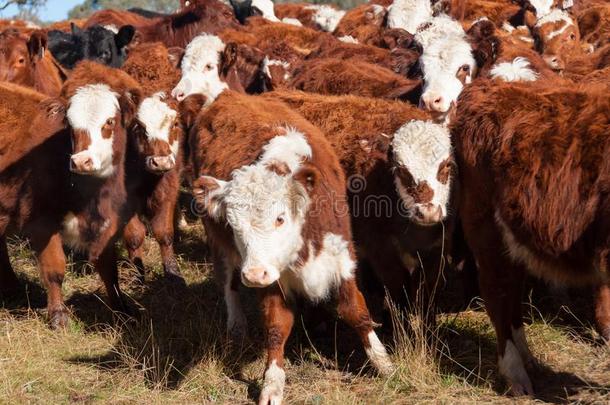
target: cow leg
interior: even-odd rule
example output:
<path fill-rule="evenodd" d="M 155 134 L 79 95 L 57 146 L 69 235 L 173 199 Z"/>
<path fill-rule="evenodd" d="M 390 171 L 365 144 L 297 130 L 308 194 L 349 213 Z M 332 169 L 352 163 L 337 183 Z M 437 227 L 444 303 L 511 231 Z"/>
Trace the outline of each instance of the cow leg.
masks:
<path fill-rule="evenodd" d="M 4 235 L 0 237 L 0 293 L 6 297 L 14 295 L 20 288 L 20 284 L 10 262 L 7 245 L 6 238 Z"/>
<path fill-rule="evenodd" d="M 338 292 L 338 304 L 337 311 L 342 320 L 357 332 L 363 344 L 366 353 L 373 366 L 383 375 L 389 375 L 394 369 L 392 362 L 388 355 L 386 350 L 373 329 L 374 323 L 371 318 L 363 296 L 357 286 L 355 278 L 351 278 L 342 280 Z"/>
<path fill-rule="evenodd" d="M 239 279 L 238 270 L 234 269 L 227 265 L 223 265 L 225 278 L 224 283 L 224 296 L 227 314 L 227 330 L 229 334 L 235 338 L 240 339 L 246 335 L 247 329 L 247 322 L 240 299 L 239 292 Z M 215 268 L 219 265 L 220 259 L 214 258 Z"/>
<path fill-rule="evenodd" d="M 418 267 L 416 272 L 412 275 L 411 290 L 411 302 L 415 305 L 417 310 L 422 317 L 426 333 L 432 332 L 436 325 L 436 313 L 435 298 L 436 294 L 442 287 L 442 278 L 439 277 L 443 260 L 441 249 L 436 249 L 418 258 Z"/>
<path fill-rule="evenodd" d="M 31 240 L 32 244 L 37 256 L 42 281 L 47 293 L 47 310 L 51 327 L 55 329 L 66 327 L 68 322 L 68 315 L 67 310 L 64 304 L 61 290 L 65 272 L 66 260 L 60 235 L 57 233 L 52 235 L 48 239 L 44 237 L 36 237 Z"/>
<path fill-rule="evenodd" d="M 465 231 L 479 267 L 479 278 L 481 294 L 485 304 L 486 310 L 493 324 L 497 336 L 498 364 L 500 374 L 506 379 L 513 395 L 533 395 L 533 386 L 525 368 L 525 363 L 530 361 L 531 357 L 524 334 L 522 317 L 521 298 L 524 276 L 524 271 L 520 266 L 514 265 L 510 259 L 503 253 L 505 250 L 499 229 L 492 223 L 484 223 L 473 226 Z"/>
<path fill-rule="evenodd" d="M 174 236 L 174 205 L 164 202 L 160 211 L 153 217 L 151 222 L 153 234 L 160 247 L 164 271 L 166 278 L 180 283 L 185 284 L 184 280 L 175 257 L 173 246 Z"/>
<path fill-rule="evenodd" d="M 401 309 L 407 308 L 408 302 L 407 298 L 410 273 L 409 269 L 405 266 L 396 252 L 396 249 L 388 243 L 386 246 L 377 246 L 372 255 L 368 259 L 377 276 L 383 284 L 393 302 Z"/>
<path fill-rule="evenodd" d="M 146 234 L 146 227 L 140 220 L 137 215 L 134 215 L 125 227 L 123 235 L 126 248 L 131 262 L 136 268 L 139 274 L 141 281 L 144 281 L 145 269 L 142 258 L 143 254 L 143 245 Z"/>
<path fill-rule="evenodd" d="M 284 359 L 284 354 L 285 344 L 291 332 L 294 321 L 294 314 L 285 301 L 277 284 L 261 290 L 262 297 L 261 301 L 264 324 L 266 335 L 267 363 L 264 379 L 263 387 L 259 399 L 258 405 L 278 405 L 282 403 L 285 382 Z"/>
<path fill-rule="evenodd" d="M 126 307 L 124 304 L 122 294 L 120 290 L 119 284 L 116 247 L 115 249 L 114 243 L 109 243 L 99 256 L 94 262 L 94 266 L 105 286 L 107 293 L 110 307 L 114 311 L 126 313 L 128 312 Z"/>
<path fill-rule="evenodd" d="M 595 317 L 597 329 L 606 342 L 606 343 L 610 344 L 610 287 L 608 283 L 604 283 L 597 288 L 595 300 Z"/>

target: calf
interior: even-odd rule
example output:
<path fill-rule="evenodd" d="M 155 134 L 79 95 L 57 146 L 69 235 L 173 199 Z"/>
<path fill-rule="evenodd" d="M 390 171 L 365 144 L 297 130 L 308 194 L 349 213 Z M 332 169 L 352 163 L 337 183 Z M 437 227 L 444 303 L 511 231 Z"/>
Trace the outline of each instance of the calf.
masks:
<path fill-rule="evenodd" d="M 121 27 L 116 33 L 103 27 L 98 25 L 90 27 L 84 30 L 80 29 L 76 25 L 72 25 L 71 33 L 66 33 L 62 31 L 51 31 L 48 33 L 49 43 L 49 49 L 58 62 L 64 67 L 68 69 L 73 69 L 80 60 L 91 60 L 112 67 L 120 67 L 124 62 L 126 55 L 126 48 L 133 38 L 134 32 L 134 27 L 129 25 Z"/>
<path fill-rule="evenodd" d="M 73 73 L 70 79 L 64 84 L 60 97 L 40 103 L 40 97 L 11 87 L 2 86 L 2 102 L 3 116 L 14 119 L 2 121 L 4 137 L 12 143 L 10 155 L 2 155 L 0 178 L 0 237 L 4 243 L 7 233 L 14 232 L 28 238 L 37 256 L 42 280 L 47 292 L 48 313 L 52 327 L 63 327 L 69 318 L 60 292 L 66 265 L 62 242 L 86 253 L 104 282 L 111 307 L 118 310 L 124 308 L 118 282 L 115 242 L 125 218 L 126 194 L 124 166 L 127 138 L 126 129 L 134 113 L 139 93 L 138 85 L 125 73 L 84 61 Z M 14 289 L 18 283 L 5 250 L 0 248 L 2 289 Z"/>
<path fill-rule="evenodd" d="M 230 327 L 243 329 L 244 315 L 237 311 L 238 297 L 233 277 L 235 269 L 246 286 L 258 288 L 266 333 L 267 365 L 259 404 L 280 403 L 283 396 L 285 377 L 283 366 L 284 347 L 293 325 L 294 316 L 292 304 L 299 296 L 315 304 L 333 298 L 338 301 L 337 310 L 341 318 L 358 333 L 371 362 L 381 373 L 388 374 L 393 367 L 384 347 L 373 330 L 374 325 L 355 279 L 356 267 L 345 190 L 345 179 L 337 158 L 328 142 L 317 129 L 281 102 L 226 91 L 199 117 L 194 133 L 195 169 L 199 178 L 195 181 L 194 190 L 216 259 L 222 258 L 227 272 L 225 292 Z"/>
<path fill-rule="evenodd" d="M 47 44 L 47 35 L 40 31 L 33 32 L 29 37 L 14 30 L 6 30 L 0 33 L 0 80 L 9 82 L 33 88 L 42 93 L 52 96 L 59 95 L 63 81 L 68 77 L 59 66 L 50 53 L 46 52 Z"/>
<path fill-rule="evenodd" d="M 444 260 L 444 253 L 449 251 L 447 236 L 451 234 L 452 225 L 450 197 L 455 170 L 448 130 L 440 125 L 432 122 L 429 115 L 415 106 L 399 102 L 350 96 L 330 96 L 290 91 L 265 93 L 264 98 L 283 101 L 323 131 L 335 150 L 348 181 L 348 192 L 354 237 L 358 250 L 358 257 L 368 261 L 395 303 L 403 308 L 407 308 L 406 291 L 413 304 L 418 297 L 423 299 L 429 322 L 434 320 L 434 311 L 430 299 L 439 281 L 438 275 Z M 416 292 L 420 285 L 416 278 L 425 285 L 420 294 Z"/>
<path fill-rule="evenodd" d="M 367 97 L 378 97 L 390 99 L 399 99 L 416 103 L 421 93 L 421 81 L 417 79 L 409 79 L 383 67 L 356 60 L 344 60 L 329 58 L 311 60 L 304 63 L 294 72 L 293 78 L 288 86 L 294 89 L 331 95 L 345 95 L 349 94 Z"/>
<path fill-rule="evenodd" d="M 532 360 L 524 334 L 521 303 L 522 284 L 526 271 L 555 283 L 602 285 L 600 302 L 606 305 L 597 308 L 598 327 L 605 338 L 610 337 L 610 308 L 607 297 L 607 257 L 610 240 L 609 203 L 606 191 L 610 185 L 610 168 L 606 154 L 610 146 L 607 135 L 610 130 L 610 102 L 604 89 L 575 90 L 566 86 L 530 87 L 519 84 L 494 84 L 483 80 L 464 91 L 458 104 L 456 118 L 451 129 L 459 169 L 460 185 L 460 215 L 467 243 L 472 250 L 480 271 L 480 290 L 497 336 L 499 372 L 507 379 L 513 394 L 533 394 L 533 387 L 525 368 Z"/>
<path fill-rule="evenodd" d="M 287 18 L 297 19 L 303 26 L 315 29 L 329 32 L 333 32 L 336 28 L 340 20 L 342 19 L 346 12 L 338 9 L 332 5 L 322 5 L 303 3 L 286 3 L 282 4 L 276 4 L 274 7 L 275 13 L 279 19 L 283 20 Z"/>
<path fill-rule="evenodd" d="M 564 60 L 574 54 L 579 54 L 581 50 L 579 30 L 575 22 L 567 12 L 556 9 L 536 21 L 533 31 L 537 51 L 542 54 L 544 59 L 551 68 L 555 70 L 560 71 L 565 68 Z"/>
<path fill-rule="evenodd" d="M 194 39 L 187 47 L 181 63 L 182 69 L 182 77 L 180 81 L 172 91 L 172 96 L 180 101 L 193 94 L 200 94 L 205 96 L 210 104 L 222 91 L 229 88 L 243 92 L 258 93 L 265 90 L 266 81 L 264 76 L 265 56 L 261 51 L 246 45 L 231 43 L 226 45 L 219 37 L 209 34 L 202 34 Z"/>

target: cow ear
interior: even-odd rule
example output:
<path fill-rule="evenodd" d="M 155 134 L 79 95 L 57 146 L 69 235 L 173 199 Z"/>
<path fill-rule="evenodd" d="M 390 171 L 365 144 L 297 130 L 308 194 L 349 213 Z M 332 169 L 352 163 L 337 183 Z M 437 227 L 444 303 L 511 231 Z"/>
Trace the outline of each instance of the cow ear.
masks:
<path fill-rule="evenodd" d="M 223 66 L 223 70 L 226 70 L 227 67 L 232 66 L 236 62 L 238 49 L 238 45 L 233 42 L 227 44 L 224 50 L 221 55 L 221 66 Z"/>
<path fill-rule="evenodd" d="M 182 123 L 186 129 L 190 128 L 194 125 L 195 121 L 201 110 L 206 103 L 206 97 L 201 94 L 194 94 L 189 96 L 179 103 L 179 109 Z"/>
<path fill-rule="evenodd" d="M 321 175 L 318 169 L 314 166 L 310 164 L 305 164 L 294 174 L 293 179 L 300 184 L 307 190 L 308 194 L 311 194 L 315 189 L 319 182 Z"/>
<path fill-rule="evenodd" d="M 185 52 L 185 49 L 180 47 L 170 47 L 168 50 L 168 57 L 171 64 L 176 68 L 180 68 Z"/>
<path fill-rule="evenodd" d="M 27 44 L 28 50 L 29 55 L 31 60 L 39 60 L 43 58 L 47 47 L 47 36 L 44 32 L 40 31 L 36 31 L 31 34 Z"/>
<path fill-rule="evenodd" d="M 492 63 L 496 60 L 500 45 L 500 40 L 495 34 L 495 26 L 490 20 L 482 20 L 472 25 L 467 33 L 473 50 L 473 55 L 477 63 L 477 66 L 480 68 L 486 64 Z"/>
<path fill-rule="evenodd" d="M 126 128 L 130 127 L 137 113 L 138 106 L 139 106 L 143 96 L 141 90 L 137 88 L 133 88 L 127 90 L 120 95 L 119 100 L 119 104 L 121 111 L 123 126 Z"/>
<path fill-rule="evenodd" d="M 194 198 L 193 210 L 196 215 L 207 215 L 215 219 L 220 219 L 225 217 L 225 206 L 223 198 L 225 192 L 230 182 L 220 180 L 210 176 L 201 176 L 193 182 L 193 188 L 192 190 Z"/>
<path fill-rule="evenodd" d="M 122 49 L 130 43 L 134 37 L 135 33 L 135 28 L 131 25 L 125 25 L 120 28 L 118 33 L 114 35 L 116 45 L 118 49 Z"/>

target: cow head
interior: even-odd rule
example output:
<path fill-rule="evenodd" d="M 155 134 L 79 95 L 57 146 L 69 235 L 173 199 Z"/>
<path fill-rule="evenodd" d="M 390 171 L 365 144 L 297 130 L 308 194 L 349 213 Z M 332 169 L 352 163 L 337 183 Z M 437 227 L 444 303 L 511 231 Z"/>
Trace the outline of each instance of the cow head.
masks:
<path fill-rule="evenodd" d="M 450 137 L 447 129 L 442 125 L 426 121 L 411 121 L 400 128 L 395 134 L 392 142 L 391 157 L 394 172 L 396 189 L 403 205 L 412 220 L 419 225 L 434 225 L 444 220 L 448 213 L 450 198 L 451 184 L 455 169 L 453 161 Z"/>
<path fill-rule="evenodd" d="M 209 34 L 201 34 L 192 40 L 186 48 L 182 61 L 182 77 L 180 81 L 172 91 L 172 96 L 180 101 L 192 94 L 201 94 L 205 96 L 209 104 L 223 91 L 228 88 L 227 84 L 220 80 L 221 56 L 226 46 L 219 37 Z"/>
<path fill-rule="evenodd" d="M 152 173 L 161 174 L 173 169 L 179 159 L 180 145 L 183 133 L 176 106 L 172 100 L 168 99 L 165 93 L 161 92 L 143 99 L 138 108 L 135 121 L 131 131 L 136 142 L 139 155 L 143 158 L 146 170 Z"/>
<path fill-rule="evenodd" d="M 29 39 L 24 35 L 15 30 L 10 29 L 0 33 L 0 80 L 22 85 L 27 86 L 33 86 L 34 82 L 34 70 L 37 63 L 44 57 L 44 53 L 47 45 L 47 37 L 43 32 L 37 31 L 32 33 Z"/>
<path fill-rule="evenodd" d="M 232 228 L 235 244 L 242 258 L 241 278 L 245 285 L 251 287 L 266 287 L 279 279 L 282 272 L 298 260 L 299 253 L 304 243 L 302 235 L 308 208 L 312 200 L 312 193 L 317 186 L 320 172 L 306 161 L 311 155 L 311 149 L 302 133 L 287 127 L 286 134 L 275 137 L 265 147 L 259 161 L 254 164 L 235 170 L 230 181 L 225 182 L 208 176 L 202 176 L 195 182 L 194 189 L 195 196 L 203 203 L 209 215 L 218 220 L 225 220 Z"/>
<path fill-rule="evenodd" d="M 419 26 L 432 18 L 432 6 L 430 1 L 424 0 L 394 0 L 388 8 L 387 25 L 390 28 L 401 28 L 413 34 L 416 32 Z"/>
<path fill-rule="evenodd" d="M 447 16 L 443 15 L 434 18 L 420 27 L 415 36 L 416 40 L 423 46 L 423 52 L 419 60 L 419 67 L 423 76 L 424 84 L 423 92 L 420 101 L 421 106 L 435 115 L 440 122 L 447 119 L 451 108 L 455 105 L 456 101 L 464 86 L 470 82 L 476 73 L 477 65 L 469 39 L 459 23 Z"/>
<path fill-rule="evenodd" d="M 564 55 L 568 55 L 581 51 L 579 29 L 575 22 L 566 11 L 555 9 L 548 14 L 537 20 L 533 29 L 533 33 L 537 50 L 543 55 L 543 58 L 552 69 L 560 71 L 564 69 Z"/>
<path fill-rule="evenodd" d="M 74 173 L 104 178 L 111 176 L 116 170 L 121 161 L 123 153 L 117 150 L 120 145 L 125 143 L 125 129 L 135 112 L 140 96 L 136 90 L 128 91 L 120 95 L 114 91 L 106 84 L 89 84 L 78 88 L 69 99 L 66 114 L 67 121 L 72 131 L 72 142 L 73 146 L 69 169 Z"/>
<path fill-rule="evenodd" d="M 80 61 L 85 59 L 94 61 L 107 66 L 116 67 L 121 67 L 126 57 L 126 48 L 133 38 L 135 31 L 134 27 L 130 25 L 123 26 L 115 32 L 99 25 L 92 26 L 84 30 L 72 24 L 72 33 L 66 33 L 59 31 L 49 31 L 49 49 L 58 62 L 67 68 L 72 69 Z"/>

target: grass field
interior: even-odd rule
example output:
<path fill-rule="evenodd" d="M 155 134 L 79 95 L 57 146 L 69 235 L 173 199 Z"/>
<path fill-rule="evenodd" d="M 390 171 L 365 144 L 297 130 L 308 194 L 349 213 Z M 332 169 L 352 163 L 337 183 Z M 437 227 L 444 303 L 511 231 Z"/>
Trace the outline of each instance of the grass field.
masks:
<path fill-rule="evenodd" d="M 218 287 L 206 258 L 202 229 L 194 225 L 182 238 L 177 247 L 181 267 L 187 281 L 186 288 L 168 284 L 163 278 L 157 245 L 148 239 L 145 262 L 150 272 L 144 285 L 140 285 L 128 263 L 121 263 L 121 284 L 140 314 L 137 320 L 114 319 L 104 303 L 101 283 L 88 266 L 72 260 L 64 285 L 66 302 L 73 312 L 69 328 L 64 331 L 51 331 L 47 326 L 44 312 L 45 296 L 39 282 L 34 261 L 25 242 L 11 240 L 12 261 L 27 291 L 23 298 L 3 302 L 0 312 L 0 403 L 14 404 L 23 403 L 136 403 L 140 404 L 175 403 L 251 403 L 259 395 L 264 367 L 264 353 L 261 349 L 261 333 L 254 298 L 245 299 L 250 325 L 247 340 L 240 343 L 230 342 L 224 334 L 224 309 Z M 287 350 L 287 380 L 285 403 L 328 404 L 494 403 L 515 402 L 503 394 L 506 388 L 495 372 L 495 337 L 480 302 L 474 302 L 462 312 L 450 311 L 458 301 L 450 283 L 448 290 L 439 293 L 441 311 L 436 339 L 430 344 L 406 331 L 417 318 L 394 314 L 399 327 L 394 328 L 393 336 L 386 331 L 382 338 L 390 347 L 399 369 L 388 379 L 375 377 L 354 334 L 331 316 L 325 324 L 315 324 L 307 317 L 298 317 Z M 531 373 L 539 396 L 535 399 L 520 399 L 519 402 L 586 403 L 610 403 L 610 349 L 599 343 L 587 320 L 590 316 L 590 292 L 578 291 L 560 300 L 572 302 L 572 310 L 541 293 L 526 296 L 528 318 L 527 335 L 533 352 L 540 363 Z M 370 303 L 380 320 L 379 304 Z"/>

